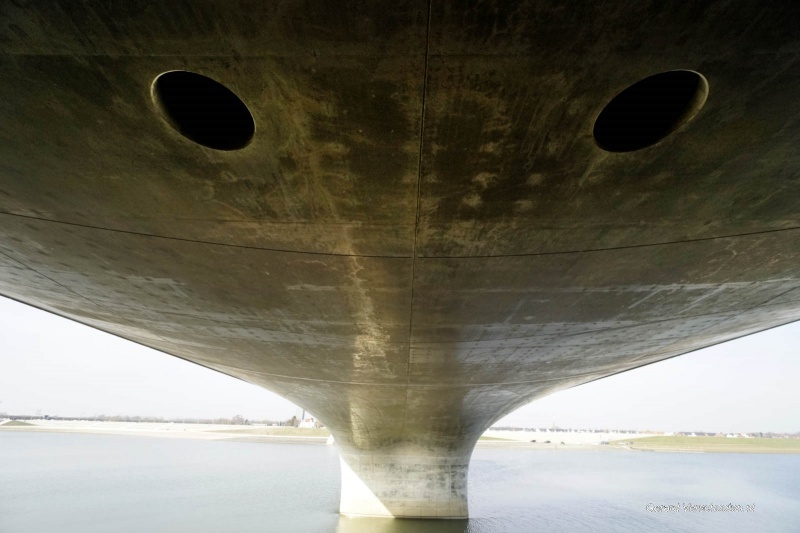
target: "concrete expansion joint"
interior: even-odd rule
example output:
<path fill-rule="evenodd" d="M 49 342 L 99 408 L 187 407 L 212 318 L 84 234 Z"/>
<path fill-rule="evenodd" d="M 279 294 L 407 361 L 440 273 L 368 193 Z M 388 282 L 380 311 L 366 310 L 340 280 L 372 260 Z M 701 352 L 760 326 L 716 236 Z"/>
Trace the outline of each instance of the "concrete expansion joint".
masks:
<path fill-rule="evenodd" d="M 230 248 L 292 254 L 373 259 L 409 260 L 413 259 L 422 260 L 436 260 L 499 259 L 521 257 L 553 256 L 595 253 L 632 249 L 678 245 L 790 232 L 800 230 L 800 226 L 796 226 L 750 232 L 746 232 L 699 238 L 627 245 L 623 246 L 550 251 L 509 254 L 451 255 L 415 255 L 396 255 L 354 254 L 274 248 L 192 239 L 125 230 L 58 220 L 4 211 L 0 211 L 0 216 L 8 216 L 39 221 L 48 223 L 137 236 L 164 240 Z"/>

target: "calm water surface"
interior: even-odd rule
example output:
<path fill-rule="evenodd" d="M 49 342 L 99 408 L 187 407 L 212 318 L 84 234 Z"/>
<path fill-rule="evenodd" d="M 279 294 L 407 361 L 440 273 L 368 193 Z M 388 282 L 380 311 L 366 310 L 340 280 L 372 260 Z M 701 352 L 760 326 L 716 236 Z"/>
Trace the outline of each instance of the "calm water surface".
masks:
<path fill-rule="evenodd" d="M 336 447 L 146 438 L 128 436 L 0 432 L 0 533 L 82 532 L 127 533 L 151 532 L 366 533 L 476 533 L 550 531 L 715 531 L 738 532 L 765 531 L 800 531 L 800 455 L 646 453 L 642 452 L 477 449 L 474 453 L 470 472 L 470 521 L 436 521 L 340 518 L 337 512 L 339 493 L 339 467 Z M 755 505 L 754 512 L 647 512 L 648 504 L 681 504 L 685 503 Z"/>

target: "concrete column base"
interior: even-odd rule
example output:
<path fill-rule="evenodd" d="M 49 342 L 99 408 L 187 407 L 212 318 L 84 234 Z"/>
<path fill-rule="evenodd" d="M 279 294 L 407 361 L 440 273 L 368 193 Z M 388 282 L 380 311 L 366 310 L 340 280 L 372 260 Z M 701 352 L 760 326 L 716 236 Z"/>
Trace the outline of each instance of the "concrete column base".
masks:
<path fill-rule="evenodd" d="M 412 447 L 370 450 L 355 450 L 340 446 L 341 472 L 342 481 L 340 511 L 343 515 L 446 519 L 468 517 L 467 482 L 469 460 L 471 453 L 457 453 Z"/>

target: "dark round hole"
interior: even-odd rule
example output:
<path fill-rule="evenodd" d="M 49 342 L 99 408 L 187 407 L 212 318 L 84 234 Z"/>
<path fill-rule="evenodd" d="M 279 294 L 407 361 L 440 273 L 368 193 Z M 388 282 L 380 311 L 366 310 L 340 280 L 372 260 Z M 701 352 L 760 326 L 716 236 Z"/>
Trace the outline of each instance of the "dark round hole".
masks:
<path fill-rule="evenodd" d="M 708 83 L 700 73 L 684 70 L 676 70 L 653 75 L 630 86 L 613 98 L 600 114 L 595 123 L 593 133 L 596 144 L 601 148 L 610 152 L 629 152 L 648 147 L 657 143 L 692 119 L 704 104 L 708 93 Z"/>
<path fill-rule="evenodd" d="M 155 80 L 152 87 L 152 96 L 162 115 L 171 126 L 184 136 L 201 145 L 218 150 L 234 150 L 244 148 L 251 140 L 256 130 L 252 115 L 244 103 L 230 90 L 221 84 L 203 75 L 185 71 L 171 71 L 159 75 Z"/>

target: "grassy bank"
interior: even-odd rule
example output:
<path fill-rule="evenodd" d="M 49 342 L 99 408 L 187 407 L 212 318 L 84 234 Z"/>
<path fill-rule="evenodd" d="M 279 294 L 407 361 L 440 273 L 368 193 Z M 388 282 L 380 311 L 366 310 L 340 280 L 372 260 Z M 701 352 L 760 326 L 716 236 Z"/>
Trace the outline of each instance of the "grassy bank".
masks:
<path fill-rule="evenodd" d="M 666 451 L 701 452 L 742 453 L 800 453 L 800 439 L 762 438 L 695 437 L 668 436 L 656 436 L 627 441 L 622 440 L 610 442 L 611 446 L 622 447 L 635 450 Z"/>

